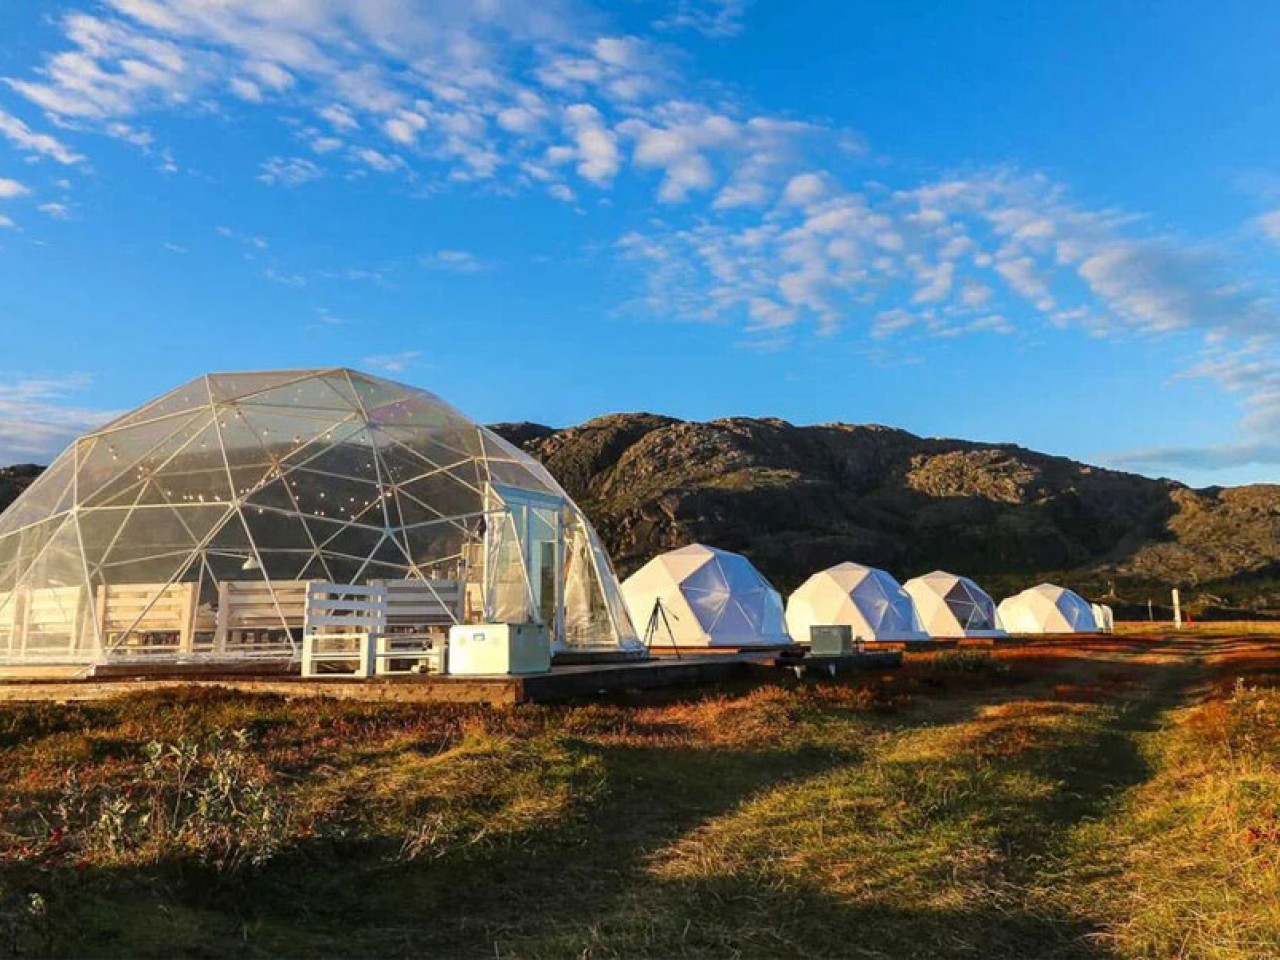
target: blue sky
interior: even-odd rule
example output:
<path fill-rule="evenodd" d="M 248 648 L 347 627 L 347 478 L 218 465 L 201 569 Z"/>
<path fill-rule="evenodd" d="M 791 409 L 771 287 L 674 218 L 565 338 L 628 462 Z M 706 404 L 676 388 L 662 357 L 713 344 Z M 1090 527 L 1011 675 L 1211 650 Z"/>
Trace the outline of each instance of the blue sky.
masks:
<path fill-rule="evenodd" d="M 614 410 L 652 410 L 690 418 L 764 414 L 801 422 L 881 422 L 923 434 L 1009 442 L 1201 485 L 1276 480 L 1280 454 L 1280 63 L 1274 55 L 1280 7 L 1264 3 L 773 3 L 756 0 L 629 0 L 608 5 L 500 0 L 106 0 L 96 3 L 3 3 L 0 16 L 0 462 L 47 459 L 75 433 L 206 370 L 350 365 L 427 387 L 482 421 L 526 419 L 564 425 Z"/>

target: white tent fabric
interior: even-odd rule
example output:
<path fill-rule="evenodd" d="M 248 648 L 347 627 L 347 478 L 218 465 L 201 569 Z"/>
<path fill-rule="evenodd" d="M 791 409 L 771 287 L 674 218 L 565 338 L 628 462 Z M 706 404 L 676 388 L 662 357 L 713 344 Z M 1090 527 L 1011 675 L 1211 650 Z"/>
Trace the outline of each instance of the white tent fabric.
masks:
<path fill-rule="evenodd" d="M 934 572 L 906 581 L 903 587 L 913 600 L 923 629 L 933 638 L 982 638 L 1001 637 L 1006 635 L 998 624 L 995 604 L 991 597 L 971 579 L 941 571 Z"/>
<path fill-rule="evenodd" d="M 922 641 L 929 636 L 922 630 L 911 598 L 891 574 L 879 569 L 849 562 L 844 562 L 814 574 L 788 598 L 786 610 L 787 627 L 793 640 L 802 644 L 810 642 L 810 627 L 817 625 L 849 625 L 855 637 L 867 640 Z"/>
<path fill-rule="evenodd" d="M 1112 609 L 1109 605 L 1099 604 L 1096 603 L 1091 605 L 1096 625 L 1099 632 L 1110 634 L 1114 632 L 1114 613 Z"/>
<path fill-rule="evenodd" d="M 1088 602 L 1073 591 L 1053 584 L 1043 583 L 1001 601 L 997 611 L 1000 623 L 1007 632 L 1018 634 L 1070 634 L 1099 632 L 1092 608 Z"/>
<path fill-rule="evenodd" d="M 636 628 L 643 635 L 659 600 L 666 617 L 649 638 L 653 647 L 732 647 L 789 645 L 780 595 L 744 556 L 695 543 L 657 556 L 621 584 L 622 595 Z"/>

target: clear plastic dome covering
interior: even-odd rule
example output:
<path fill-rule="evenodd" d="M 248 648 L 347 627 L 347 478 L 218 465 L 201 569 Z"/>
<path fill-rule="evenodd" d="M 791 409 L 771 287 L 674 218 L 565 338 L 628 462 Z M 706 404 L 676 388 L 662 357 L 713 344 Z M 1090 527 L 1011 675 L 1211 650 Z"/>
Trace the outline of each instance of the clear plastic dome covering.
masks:
<path fill-rule="evenodd" d="M 205 375 L 79 439 L 0 517 L 0 658 L 8 662 L 97 662 L 141 654 L 233 657 L 297 653 L 300 642 L 299 586 L 311 581 L 350 584 L 397 580 L 439 585 L 457 622 L 541 622 L 560 648 L 613 648 L 639 645 L 609 560 L 588 521 L 541 464 L 428 392 L 345 369 Z M 232 596 L 241 598 L 242 621 L 231 621 Z"/>

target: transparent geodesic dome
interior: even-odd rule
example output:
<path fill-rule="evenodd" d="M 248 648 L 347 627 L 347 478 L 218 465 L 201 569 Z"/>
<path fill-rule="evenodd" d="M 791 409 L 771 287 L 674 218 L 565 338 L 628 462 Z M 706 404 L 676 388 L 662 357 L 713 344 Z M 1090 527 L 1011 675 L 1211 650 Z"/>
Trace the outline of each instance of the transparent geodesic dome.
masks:
<path fill-rule="evenodd" d="M 903 586 L 913 601 L 923 629 L 933 638 L 996 637 L 1005 635 L 998 625 L 995 604 L 991 597 L 971 579 L 941 571 L 936 571 L 907 581 Z"/>
<path fill-rule="evenodd" d="M 636 628 L 643 633 L 654 617 L 655 606 L 660 604 L 661 611 L 649 638 L 651 646 L 728 647 L 789 645 L 780 595 L 745 556 L 696 543 L 655 557 L 622 583 L 622 594 Z"/>
<path fill-rule="evenodd" d="M 886 571 L 849 562 L 844 562 L 814 574 L 790 595 L 786 607 L 786 623 L 791 636 L 796 642 L 809 643 L 811 626 L 849 625 L 855 637 L 868 640 L 918 641 L 928 639 L 928 635 L 921 630 L 912 600 L 895 578 Z"/>
<path fill-rule="evenodd" d="M 1090 603 L 1071 590 L 1052 584 L 1044 583 L 1028 589 L 1006 599 L 999 604 L 997 612 L 1001 626 L 1010 633 L 1094 633 L 1100 630 Z"/>
<path fill-rule="evenodd" d="M 637 644 L 610 562 L 585 516 L 538 462 L 428 392 L 346 369 L 205 375 L 79 439 L 0 517 L 0 658 L 10 662 L 102 661 L 139 654 L 231 657 L 297 653 L 301 630 L 300 587 L 312 580 L 346 585 L 411 580 L 458 599 L 443 605 L 458 622 L 540 622 L 561 648 L 631 647 Z"/>

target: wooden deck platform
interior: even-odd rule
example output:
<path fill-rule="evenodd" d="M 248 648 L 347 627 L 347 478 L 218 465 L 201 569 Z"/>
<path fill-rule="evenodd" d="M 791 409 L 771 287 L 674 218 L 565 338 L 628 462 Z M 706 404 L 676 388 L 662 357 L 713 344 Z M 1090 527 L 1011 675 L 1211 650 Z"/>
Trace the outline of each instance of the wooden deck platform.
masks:
<path fill-rule="evenodd" d="M 114 666 L 104 675 L 71 679 L 25 679 L 0 682 L 0 703 L 28 701 L 68 702 L 94 700 L 144 691 L 211 687 L 294 697 L 328 697 L 389 702 L 467 702 L 507 705 L 561 701 L 622 691 L 696 685 L 740 679 L 760 680 L 779 675 L 782 668 L 793 672 L 798 659 L 769 651 L 707 656 L 658 657 L 646 661 L 578 663 L 554 666 L 549 673 L 519 677 L 400 676 L 368 679 L 311 677 L 283 673 L 278 666 L 260 665 L 266 669 L 251 676 L 242 671 L 216 671 L 211 665 L 195 670 L 159 674 Z M 901 653 L 879 651 L 841 659 L 840 669 L 885 669 L 901 665 Z"/>

